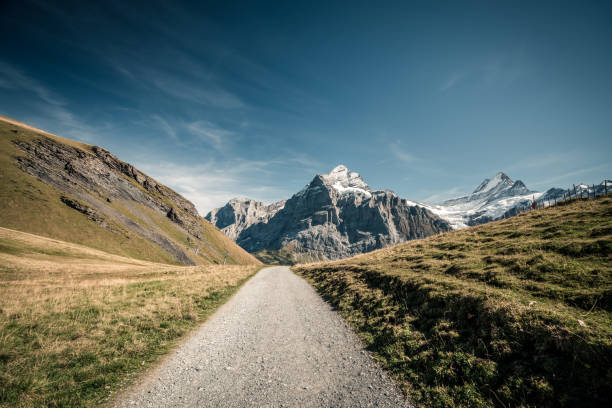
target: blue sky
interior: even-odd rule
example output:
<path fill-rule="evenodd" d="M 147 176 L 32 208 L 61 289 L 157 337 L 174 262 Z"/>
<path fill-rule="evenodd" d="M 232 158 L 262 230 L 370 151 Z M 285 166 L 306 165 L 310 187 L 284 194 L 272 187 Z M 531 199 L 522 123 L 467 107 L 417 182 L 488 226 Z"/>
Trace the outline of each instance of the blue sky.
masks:
<path fill-rule="evenodd" d="M 102 146 L 190 198 L 202 214 L 239 194 L 268 202 L 289 197 L 318 173 L 325 173 L 341 163 L 360 173 L 373 188 L 388 188 L 409 199 L 434 202 L 473 190 L 483 179 L 501 171 L 537 190 L 580 182 L 595 183 L 611 177 L 612 101 L 612 7 L 609 2 L 518 1 L 474 2 L 459 1 L 343 2 L 153 2 L 74 2 L 26 1 L 0 5 L 0 113 L 60 135 Z"/>

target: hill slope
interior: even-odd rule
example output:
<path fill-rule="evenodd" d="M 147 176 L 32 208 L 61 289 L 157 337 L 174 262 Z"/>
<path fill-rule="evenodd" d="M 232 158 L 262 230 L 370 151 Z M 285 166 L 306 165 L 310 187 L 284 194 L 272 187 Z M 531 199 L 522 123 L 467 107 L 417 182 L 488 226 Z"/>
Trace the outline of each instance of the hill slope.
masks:
<path fill-rule="evenodd" d="M 589 201 L 574 201 L 550 208 L 532 211 L 509 219 L 404 244 L 337 262 L 294 267 L 337 307 L 413 399 L 427 406 L 606 406 L 612 387 L 612 199 L 607 197 Z"/>
<path fill-rule="evenodd" d="M 199 216 L 193 204 L 180 195 L 99 147 L 76 142 L 56 136 L 4 117 L 0 117 L 0 226 L 77 243 L 116 254 L 150 261 L 189 265 L 212 263 L 260 263 L 239 247 L 210 223 Z"/>

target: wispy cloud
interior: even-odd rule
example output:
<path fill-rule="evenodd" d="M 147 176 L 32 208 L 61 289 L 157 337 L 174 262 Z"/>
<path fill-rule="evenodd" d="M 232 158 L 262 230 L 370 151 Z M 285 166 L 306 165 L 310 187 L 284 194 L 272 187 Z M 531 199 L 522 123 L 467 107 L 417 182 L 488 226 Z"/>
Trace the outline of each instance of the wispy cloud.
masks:
<path fill-rule="evenodd" d="M 209 211 L 224 204 L 232 198 L 239 196 L 245 196 L 268 203 L 287 198 L 291 193 L 281 188 L 253 183 L 252 179 L 258 172 L 264 170 L 269 164 L 258 161 L 239 160 L 223 162 L 210 161 L 197 165 L 186 165 L 169 162 L 156 163 L 155 165 L 148 163 L 137 164 L 138 168 L 147 173 L 162 183 L 171 187 L 194 203 L 202 216 Z"/>
<path fill-rule="evenodd" d="M 91 126 L 82 120 L 76 115 L 63 107 L 51 105 L 41 107 L 41 111 L 46 113 L 46 115 L 49 119 L 48 121 L 43 118 L 32 118 L 32 124 L 42 120 L 45 130 L 49 130 L 61 136 L 90 143 L 94 143 L 104 139 L 101 135 L 101 129 Z M 111 128 L 109 124 L 105 128 L 107 131 Z"/>
<path fill-rule="evenodd" d="M 164 133 L 170 137 L 173 141 L 177 142 L 178 140 L 177 133 L 174 127 L 170 125 L 168 121 L 157 114 L 152 114 L 151 117 L 159 126 Z"/>
<path fill-rule="evenodd" d="M 34 79 L 28 76 L 23 72 L 16 68 L 4 62 L 0 61 L 0 87 L 7 89 L 22 89 L 33 93 L 41 99 L 46 102 L 53 105 L 64 105 L 67 103 L 64 100 L 56 95 L 47 88 Z"/>
<path fill-rule="evenodd" d="M 464 72 L 452 72 L 441 85 L 439 89 L 441 91 L 439 92 L 444 92 L 452 88 L 458 84 L 466 75 Z"/>
<path fill-rule="evenodd" d="M 442 80 L 438 88 L 438 92 L 445 92 L 468 80 L 472 80 L 476 83 L 480 83 L 491 87 L 504 87 L 508 86 L 521 77 L 525 72 L 524 60 L 521 57 L 521 50 L 515 52 L 490 56 L 482 61 L 473 63 L 475 65 L 451 72 Z"/>
<path fill-rule="evenodd" d="M 186 128 L 194 135 L 213 146 L 215 149 L 219 150 L 226 144 L 228 138 L 235 134 L 233 131 L 223 129 L 208 121 L 203 120 L 199 120 L 186 124 Z"/>
<path fill-rule="evenodd" d="M 534 169 L 549 168 L 555 166 L 564 166 L 581 156 L 580 152 L 573 151 L 575 152 L 548 153 L 538 156 L 528 157 L 506 167 L 508 171 L 522 170 L 527 169 Z"/>
<path fill-rule="evenodd" d="M 510 85 L 519 78 L 523 74 L 524 70 L 521 63 L 520 52 L 519 55 L 501 55 L 494 58 L 487 62 L 482 69 L 483 76 L 485 83 L 490 86 L 498 86 L 505 87 Z"/>
<path fill-rule="evenodd" d="M 456 197 L 464 195 L 464 190 L 459 187 L 454 187 L 447 190 L 435 192 L 420 200 L 425 203 L 437 204 L 451 198 L 456 198 Z"/>
<path fill-rule="evenodd" d="M 45 130 L 70 138 L 90 143 L 99 138 L 97 129 L 87 124 L 68 108 L 68 101 L 53 92 L 47 87 L 18 68 L 5 62 L 0 61 L 0 88 L 24 90 L 33 94 L 35 98 L 30 98 L 29 104 L 33 113 L 28 113 L 31 117 L 22 118 L 27 122 Z M 34 116 L 33 111 L 37 111 L 41 114 Z"/>
<path fill-rule="evenodd" d="M 149 78 L 152 84 L 165 93 L 176 98 L 210 106 L 227 109 L 232 109 L 241 108 L 245 106 L 241 99 L 229 92 L 217 86 L 212 84 L 207 87 L 197 85 L 197 81 L 186 81 L 173 75 L 163 73 L 159 72 L 149 73 Z"/>
<path fill-rule="evenodd" d="M 571 180 L 571 178 L 597 172 L 601 172 L 602 170 L 609 169 L 610 165 L 607 163 L 603 163 L 596 166 L 591 167 L 572 171 L 553 177 L 546 179 L 541 180 L 530 184 L 533 186 L 538 186 L 553 187 L 553 182 L 554 183 L 559 182 L 563 182 L 577 184 L 584 180 Z M 555 187 L 566 187 L 564 186 L 554 186 Z"/>
<path fill-rule="evenodd" d="M 404 162 L 413 162 L 418 159 L 413 155 L 402 148 L 400 143 L 396 141 L 389 144 L 389 149 L 392 155 L 397 159 Z"/>

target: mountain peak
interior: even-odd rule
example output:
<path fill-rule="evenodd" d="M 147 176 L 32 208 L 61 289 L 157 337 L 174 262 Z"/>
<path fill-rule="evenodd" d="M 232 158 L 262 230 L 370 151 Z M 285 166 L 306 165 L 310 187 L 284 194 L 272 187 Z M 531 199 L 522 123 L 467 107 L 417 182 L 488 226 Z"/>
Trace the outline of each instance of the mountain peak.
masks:
<path fill-rule="evenodd" d="M 346 172 L 348 171 L 348 168 L 345 166 L 341 164 L 337 166 L 336 166 L 329 174 Z"/>
<path fill-rule="evenodd" d="M 328 174 L 322 176 L 325 181 L 341 193 L 346 192 L 360 190 L 356 192 L 369 192 L 370 188 L 358 173 L 350 170 L 345 165 L 338 165 Z"/>
<path fill-rule="evenodd" d="M 472 193 L 473 194 L 485 192 L 493 189 L 503 184 L 510 186 L 514 183 L 505 173 L 500 171 L 491 179 L 486 178 Z"/>

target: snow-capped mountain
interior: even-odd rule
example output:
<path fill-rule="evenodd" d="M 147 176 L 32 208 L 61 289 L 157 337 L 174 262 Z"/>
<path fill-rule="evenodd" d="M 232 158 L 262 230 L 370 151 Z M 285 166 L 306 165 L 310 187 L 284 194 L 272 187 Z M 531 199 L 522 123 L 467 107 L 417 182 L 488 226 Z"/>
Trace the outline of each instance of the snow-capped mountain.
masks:
<path fill-rule="evenodd" d="M 327 174 L 315 176 L 311 182 L 287 201 L 266 206 L 253 200 L 235 198 L 222 208 L 211 211 L 206 218 L 225 231 L 241 246 L 251 253 L 266 250 L 291 252 L 295 262 L 305 259 L 339 259 L 417 238 L 421 238 L 451 229 L 449 224 L 426 209 L 400 197 L 388 190 L 372 190 L 359 174 L 340 165 Z"/>
<path fill-rule="evenodd" d="M 289 199 L 268 205 L 246 198 L 231 199 L 225 206 L 211 211 L 205 217 L 223 231 L 247 251 L 256 253 L 263 250 L 288 252 L 294 261 L 325 259 L 338 259 L 452 229 L 459 229 L 516 215 L 519 209 L 527 209 L 534 200 L 540 203 L 549 203 L 563 198 L 569 191 L 554 187 L 544 192 L 531 191 L 521 180 L 514 181 L 502 172 L 484 180 L 470 194 L 445 201 L 438 205 L 419 203 L 401 198 L 390 190 L 372 190 L 359 174 L 340 165 L 327 174 L 318 175 L 301 190 Z M 579 195 L 603 194 L 605 187 L 603 182 L 598 186 L 577 185 L 571 196 Z M 612 183 L 608 181 L 608 188 L 612 188 Z"/>
<path fill-rule="evenodd" d="M 432 205 L 423 203 L 419 204 L 450 223 L 455 230 L 492 221 L 517 214 L 519 209 L 527 209 L 534 200 L 539 204 L 543 203 L 547 204 L 563 199 L 564 195 L 568 195 L 570 191 L 559 188 L 551 188 L 545 192 L 541 192 L 529 190 L 521 180 L 514 181 L 503 172 L 499 172 L 491 179 L 485 179 L 471 194 L 448 200 L 439 205 Z M 605 189 L 604 182 L 593 187 L 582 184 L 576 186 L 576 191 L 571 191 L 572 197 L 576 195 L 592 195 L 594 190 L 597 195 L 603 194 Z M 608 180 L 608 189 L 610 185 Z"/>
<path fill-rule="evenodd" d="M 521 180 L 514 181 L 503 172 L 499 172 L 491 179 L 485 179 L 471 194 L 448 200 L 439 205 L 420 204 L 447 221 L 456 229 L 464 228 L 471 225 L 482 224 L 500 218 L 509 210 L 515 207 L 538 199 L 543 193 L 529 190 Z"/>

